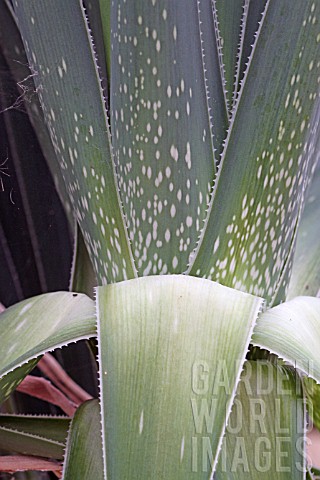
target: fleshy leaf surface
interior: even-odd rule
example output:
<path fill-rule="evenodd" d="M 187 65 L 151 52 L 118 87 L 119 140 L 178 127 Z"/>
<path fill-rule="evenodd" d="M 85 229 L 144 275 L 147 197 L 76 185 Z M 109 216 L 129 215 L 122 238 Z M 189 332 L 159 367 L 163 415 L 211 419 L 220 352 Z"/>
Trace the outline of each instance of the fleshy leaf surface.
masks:
<path fill-rule="evenodd" d="M 71 423 L 70 430 L 68 436 L 65 460 L 64 461 L 64 472 L 63 476 L 64 480 L 84 479 L 89 480 L 104 480 L 103 466 L 102 448 L 100 430 L 101 429 L 99 403 L 97 400 L 92 400 L 81 405 L 77 411 Z"/>
<path fill-rule="evenodd" d="M 312 1 L 300 2 L 269 0 L 253 51 L 231 124 L 208 214 L 208 220 L 188 272 L 193 275 L 203 276 L 229 286 L 262 296 L 271 302 L 280 282 L 294 238 L 304 196 L 306 181 L 310 173 L 319 130 L 319 113 L 318 80 L 320 63 L 317 54 L 320 40 L 318 20 L 320 4 Z"/>
<path fill-rule="evenodd" d="M 313 179 L 308 191 L 306 202 L 299 227 L 297 239 L 297 244 L 293 264 L 292 274 L 288 292 L 288 300 L 299 295 L 309 295 L 313 296 L 320 295 L 320 224 L 319 220 L 320 216 L 320 163 L 319 163 Z"/>
<path fill-rule="evenodd" d="M 24 365 L 46 352 L 75 341 L 91 337 L 96 334 L 95 323 L 95 313 L 94 302 L 85 295 L 68 292 L 54 292 L 27 299 L 5 310 L 0 316 L 1 345 L 0 382 L 0 400 L 3 401 L 31 369 L 32 365 Z M 18 366 L 21 370 L 16 370 Z"/>
<path fill-rule="evenodd" d="M 230 417 L 216 473 L 216 480 L 300 480 L 304 478 L 305 463 L 303 455 L 303 448 L 305 440 L 304 408 L 300 381 L 298 375 L 286 368 L 277 366 L 265 361 L 246 362 Z"/>
<path fill-rule="evenodd" d="M 181 275 L 148 277 L 97 288 L 99 353 L 103 440 L 105 470 L 109 480 L 123 478 L 139 479 L 164 478 L 175 480 L 189 478 L 194 467 L 192 461 L 196 439 L 201 438 L 207 425 L 212 453 L 212 470 L 214 470 L 228 415 L 231 407 L 253 327 L 262 304 L 262 299 L 230 289 L 209 281 Z M 209 479 L 208 472 L 196 472 L 194 478 Z M 222 377 L 228 377 L 228 389 L 220 385 Z"/>
<path fill-rule="evenodd" d="M 0 415 L 0 446 L 1 450 L 9 451 L 26 455 L 32 455 L 50 458 L 63 459 L 70 419 L 62 417 L 45 417 L 5 415 Z"/>
<path fill-rule="evenodd" d="M 14 5 L 30 66 L 35 73 L 34 79 L 47 126 L 55 149 L 69 194 L 90 255 L 99 280 L 104 283 L 132 278 L 136 275 L 119 199 L 115 169 L 111 147 L 111 142 L 104 100 L 92 44 L 82 4 L 76 0 L 64 1 L 58 0 L 53 3 L 40 3 L 34 0 L 26 1 L 16 0 Z"/>
<path fill-rule="evenodd" d="M 296 297 L 296 298 L 270 309 L 261 315 L 258 320 L 252 338 L 251 343 L 256 346 L 266 349 L 282 358 L 315 380 L 320 384 L 320 361 L 318 352 L 320 348 L 320 298 L 308 297 Z"/>
<path fill-rule="evenodd" d="M 127 220 L 132 249 L 140 276 L 170 273 L 182 273 L 187 267 L 190 254 L 195 247 L 204 221 L 212 183 L 216 169 L 215 147 L 221 151 L 221 144 L 226 134 L 227 118 L 219 67 L 212 8 L 209 0 L 180 3 L 167 0 L 160 2 L 140 0 L 129 2 L 122 0 L 111 2 L 111 115 L 112 138 L 119 174 L 119 187 Z"/>
<path fill-rule="evenodd" d="M 248 0 L 230 0 L 227 2 L 224 0 L 214 0 L 213 3 L 215 6 L 218 25 L 219 29 L 217 33 L 220 38 L 222 58 L 221 56 L 222 67 L 224 71 L 225 83 L 225 87 L 227 91 L 226 97 L 228 102 L 228 107 L 231 108 L 233 103 L 234 92 L 237 84 L 238 68 L 238 60 L 241 47 L 241 38 L 243 31 L 243 26 L 245 9 L 247 9 Z"/>

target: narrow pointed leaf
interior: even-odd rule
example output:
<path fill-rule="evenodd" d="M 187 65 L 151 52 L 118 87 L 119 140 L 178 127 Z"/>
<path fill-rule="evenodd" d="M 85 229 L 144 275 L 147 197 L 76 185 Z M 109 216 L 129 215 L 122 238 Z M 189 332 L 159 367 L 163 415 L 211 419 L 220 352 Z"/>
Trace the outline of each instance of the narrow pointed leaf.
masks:
<path fill-rule="evenodd" d="M 85 295 L 66 292 L 57 292 L 37 296 L 19 303 L 7 309 L 0 315 L 1 349 L 2 354 L 0 366 L 0 400 L 3 401 L 31 369 L 27 366 L 20 366 L 38 357 L 45 352 L 78 340 L 95 336 L 94 302 Z M 18 366 L 21 370 L 16 371 Z"/>
<path fill-rule="evenodd" d="M 99 402 L 96 400 L 83 403 L 78 409 L 71 423 L 70 429 L 67 442 L 66 454 L 64 464 L 64 472 L 63 476 L 64 480 L 73 480 L 77 478 L 91 480 L 103 480 L 105 477 L 103 471 L 103 464 L 102 449 L 100 431 L 101 427 L 100 418 Z M 122 452 L 124 456 L 123 461 L 125 461 L 126 452 Z"/>
<path fill-rule="evenodd" d="M 33 455 L 59 459 L 63 459 L 66 441 L 70 420 L 62 417 L 40 417 L 28 416 L 0 415 L 0 448 L 5 451 L 19 453 L 26 455 Z"/>
<path fill-rule="evenodd" d="M 15 7 L 30 66 L 36 73 L 34 78 L 45 118 L 67 187 L 94 266 L 100 282 L 117 281 L 136 276 L 119 201 L 104 101 L 92 44 L 81 2 L 74 0 L 66 2 L 60 0 L 53 3 L 40 4 L 34 0 L 26 2 L 17 0 Z"/>
<path fill-rule="evenodd" d="M 209 218 L 203 233 L 192 265 L 189 270 L 191 274 L 204 276 L 232 287 L 263 296 L 270 302 L 279 284 L 294 238 L 302 204 L 306 181 L 309 175 L 319 129 L 320 107 L 318 93 L 319 64 L 317 55 L 320 39 L 317 21 L 320 9 L 320 4 L 312 1 L 300 2 L 269 0 L 259 34 L 232 122 L 209 211 Z"/>
<path fill-rule="evenodd" d="M 226 126 L 226 114 L 217 55 L 210 2 L 185 2 L 184 6 L 170 0 L 159 2 L 144 1 L 126 2 L 122 0 L 111 2 L 111 125 L 116 159 L 119 166 L 119 186 L 128 224 L 130 238 L 139 275 L 166 273 L 182 273 L 187 267 L 190 254 L 195 247 L 205 216 L 215 169 L 214 147 L 220 149 Z"/>
<path fill-rule="evenodd" d="M 70 222 L 71 228 L 72 209 L 54 149 L 46 126 L 44 121 L 43 114 L 34 86 L 33 79 L 34 72 L 30 70 L 23 43 L 15 20 L 9 9 L 2 3 L 0 11 L 0 39 L 2 52 L 19 89 L 19 95 L 12 104 L 12 109 L 21 108 L 26 110 L 37 137 L 53 178 L 57 192 Z"/>
<path fill-rule="evenodd" d="M 239 83 L 243 78 L 243 76 L 252 51 L 252 48 L 256 39 L 256 34 L 259 28 L 259 24 L 262 18 L 263 13 L 267 2 L 267 0 L 255 0 L 251 1 L 249 0 L 248 5 L 248 10 L 246 18 L 245 27 L 243 34 L 243 46 L 241 54 L 240 64 L 239 71 Z M 238 88 L 240 85 L 238 83 Z"/>
<path fill-rule="evenodd" d="M 270 309 L 261 315 L 254 330 L 251 343 L 256 346 L 266 349 L 284 359 L 306 374 L 320 383 L 320 361 L 318 352 L 320 348 L 320 299 L 312 297 L 298 297 L 294 299 Z"/>
<path fill-rule="evenodd" d="M 246 0 L 232 0 L 227 2 L 224 0 L 214 0 L 219 28 L 219 34 L 221 38 L 221 46 L 223 66 L 225 74 L 225 86 L 227 93 L 228 106 L 231 108 L 233 103 L 233 97 L 235 88 L 237 72 L 237 68 L 239 52 L 243 27 L 243 17 Z"/>
<path fill-rule="evenodd" d="M 226 435 L 220 456 L 215 480 L 299 480 L 304 478 L 305 463 L 303 456 L 303 451 L 305 439 L 304 410 L 301 386 L 299 379 L 294 373 L 287 369 L 275 366 L 269 362 L 247 362 L 238 388 L 235 402 L 231 413 Z"/>
<path fill-rule="evenodd" d="M 205 408 L 209 416 L 210 442 L 213 455 L 212 470 L 215 465 L 226 422 L 230 409 L 255 320 L 262 303 L 261 299 L 230 289 L 209 281 L 185 276 L 155 276 L 97 288 L 101 397 L 104 458 L 108 480 L 123 478 L 138 479 L 163 478 L 175 480 L 188 478 L 193 467 L 192 456 L 195 440 L 201 437 L 204 426 Z M 221 375 L 228 377 L 228 388 L 220 387 Z M 197 478 L 209 479 L 208 473 L 199 472 Z"/>
<path fill-rule="evenodd" d="M 77 225 L 74 232 L 76 232 L 75 237 L 74 255 L 71 275 L 70 284 L 70 290 L 85 294 L 92 298 L 94 293 L 94 287 L 97 286 L 97 281 L 95 273 L 85 244 L 82 233 L 79 227 Z"/>
<path fill-rule="evenodd" d="M 314 178 L 309 188 L 305 206 L 298 232 L 296 252 L 293 261 L 293 267 L 291 279 L 289 286 L 288 299 L 294 298 L 299 295 L 307 295 L 316 296 L 320 291 L 320 225 L 319 221 L 320 215 L 320 163 L 316 170 Z"/>

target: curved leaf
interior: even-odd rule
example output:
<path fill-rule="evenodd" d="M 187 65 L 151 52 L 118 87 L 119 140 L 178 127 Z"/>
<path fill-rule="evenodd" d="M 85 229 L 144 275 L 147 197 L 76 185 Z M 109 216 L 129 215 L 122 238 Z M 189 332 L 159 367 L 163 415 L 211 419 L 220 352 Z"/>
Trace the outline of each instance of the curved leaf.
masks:
<path fill-rule="evenodd" d="M 209 281 L 192 277 L 172 275 L 143 278 L 97 288 L 99 354 L 104 461 L 109 480 L 123 478 L 137 479 L 162 478 L 175 480 L 189 478 L 192 469 L 197 439 L 202 439 L 206 423 L 212 455 L 212 464 L 209 472 L 198 472 L 197 478 L 208 479 L 210 471 L 214 471 L 220 446 L 254 324 L 262 303 L 261 299 L 230 289 Z M 227 385 L 222 382 L 226 378 Z"/>
<path fill-rule="evenodd" d="M 318 354 L 320 347 L 320 299 L 311 297 L 297 297 L 297 298 L 277 306 L 263 313 L 258 320 L 252 338 L 251 343 L 256 346 L 266 349 L 282 358 L 315 380 L 320 384 L 320 359 Z"/>
<path fill-rule="evenodd" d="M 26 1 L 17 0 L 14 5 L 30 66 L 34 73 L 34 79 L 53 145 L 57 154 L 68 191 L 92 261 L 100 282 L 105 283 L 135 277 L 135 271 L 120 205 L 110 142 L 110 136 L 103 96 L 93 50 L 82 4 L 76 0 L 65 1 L 58 0 L 53 3 L 40 3 L 35 0 Z"/>
<path fill-rule="evenodd" d="M 104 480 L 103 465 L 101 437 L 99 431 L 101 427 L 100 418 L 99 402 L 96 400 L 86 402 L 79 407 L 71 423 L 70 429 L 67 442 L 66 454 L 64 464 L 64 471 L 63 476 L 64 480 L 84 479 L 89 480 Z M 126 452 L 123 452 L 125 458 Z"/>
<path fill-rule="evenodd" d="M 5 310 L 0 316 L 1 346 L 0 379 L 0 402 L 8 397 L 12 391 L 30 370 L 34 362 L 29 366 L 24 364 L 46 352 L 78 340 L 95 336 L 94 302 L 85 295 L 66 292 L 55 292 L 34 297 L 19 303 Z"/>
<path fill-rule="evenodd" d="M 304 479 L 305 463 L 304 454 L 305 432 L 303 399 L 300 380 L 293 372 L 283 367 L 277 367 L 266 361 L 246 362 L 238 388 L 236 399 L 231 414 L 217 468 L 216 480 L 287 480 Z"/>

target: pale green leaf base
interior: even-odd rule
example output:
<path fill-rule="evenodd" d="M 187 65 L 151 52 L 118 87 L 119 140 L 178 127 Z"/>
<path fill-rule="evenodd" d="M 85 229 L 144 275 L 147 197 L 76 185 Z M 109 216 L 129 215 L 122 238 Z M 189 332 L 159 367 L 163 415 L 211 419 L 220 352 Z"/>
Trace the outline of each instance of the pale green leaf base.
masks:
<path fill-rule="evenodd" d="M 208 479 L 216 461 L 225 425 L 250 339 L 252 329 L 262 304 L 261 299 L 222 286 L 211 281 L 185 276 L 156 276 L 129 281 L 97 289 L 99 339 L 103 436 L 103 444 L 108 480 L 131 479 L 147 480 L 164 478 L 175 480 L 191 478 Z M 214 463 L 203 473 L 194 461 L 195 443 L 208 436 Z M 209 424 L 205 424 L 203 417 L 207 408 L 210 413 Z M 229 380 L 226 389 L 223 381 L 225 377 Z"/>

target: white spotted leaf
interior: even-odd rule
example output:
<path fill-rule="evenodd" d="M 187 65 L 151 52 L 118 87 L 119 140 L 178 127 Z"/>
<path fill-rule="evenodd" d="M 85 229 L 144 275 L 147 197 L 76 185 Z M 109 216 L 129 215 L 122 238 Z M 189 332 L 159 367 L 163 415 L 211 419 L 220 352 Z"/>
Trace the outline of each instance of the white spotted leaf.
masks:
<path fill-rule="evenodd" d="M 227 127 L 227 116 L 220 73 L 211 2 L 207 0 L 196 2 L 150 1 L 138 0 L 134 2 L 119 1 L 111 2 L 111 75 L 110 110 L 112 138 L 119 175 L 119 185 L 135 260 L 140 276 L 152 274 L 181 273 L 187 268 L 190 253 L 194 249 L 205 218 L 207 205 L 219 154 L 214 152 L 215 148 L 220 151 Z"/>
<path fill-rule="evenodd" d="M 288 292 L 288 300 L 296 296 L 303 295 L 320 296 L 320 226 L 319 222 L 320 214 L 320 163 L 317 168 L 313 179 L 307 194 L 305 207 L 302 216 L 298 231 L 297 241 L 297 245 L 293 261 L 292 274 Z"/>
<path fill-rule="evenodd" d="M 35 365 L 39 356 L 49 351 L 75 341 L 92 337 L 96 335 L 94 302 L 85 295 L 68 292 L 56 292 L 41 295 L 23 301 L 5 310 L 0 316 L 1 346 L 0 377 L 0 403 L 4 401 Z"/>
<path fill-rule="evenodd" d="M 123 478 L 138 479 L 163 478 L 174 480 L 189 478 L 192 464 L 193 441 L 209 435 L 213 456 L 213 466 L 214 470 L 228 417 L 256 318 L 262 305 L 262 299 L 230 289 L 208 280 L 180 275 L 146 277 L 97 288 L 98 332 L 103 443 L 105 469 L 109 480 Z M 204 434 L 203 405 L 211 408 L 210 431 Z M 208 480 L 210 472 L 198 471 L 196 478 Z M 228 379 L 228 386 L 219 384 L 223 376 Z"/>
<path fill-rule="evenodd" d="M 319 132 L 320 104 L 318 95 L 319 53 L 320 34 L 318 21 L 320 4 L 311 0 L 305 2 L 268 0 L 266 9 L 233 117 L 210 205 L 207 222 L 188 272 L 193 275 L 201 275 L 229 286 L 262 296 L 271 302 L 282 278 L 292 248 L 303 203 L 305 188 L 315 157 L 316 142 Z"/>
<path fill-rule="evenodd" d="M 77 0 L 40 3 L 34 0 L 26 1 L 16 0 L 14 5 L 30 66 L 35 73 L 34 79 L 47 126 L 57 155 L 67 188 L 93 264 L 100 282 L 106 283 L 131 278 L 136 275 L 119 199 L 108 124 L 105 107 L 94 50 L 83 7 Z"/>

